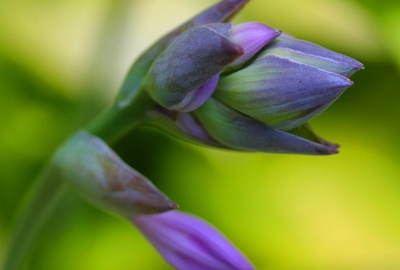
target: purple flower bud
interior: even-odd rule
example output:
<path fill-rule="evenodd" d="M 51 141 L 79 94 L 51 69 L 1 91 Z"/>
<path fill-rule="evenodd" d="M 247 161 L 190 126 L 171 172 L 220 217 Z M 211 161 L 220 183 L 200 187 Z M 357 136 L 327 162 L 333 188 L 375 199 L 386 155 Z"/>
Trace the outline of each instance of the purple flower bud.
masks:
<path fill-rule="evenodd" d="M 261 23 L 255 22 L 250 22 L 237 25 L 233 27 L 231 32 L 233 41 L 241 47 L 244 51 L 243 55 L 230 64 L 230 67 L 237 67 L 242 65 L 255 55 L 261 49 L 280 35 L 281 31 L 275 29 Z"/>
<path fill-rule="evenodd" d="M 77 189 L 82 193 L 85 198 L 101 208 L 121 215 L 128 218 L 132 218 L 139 214 L 143 214 L 160 213 L 177 208 L 177 205 L 172 202 L 162 193 L 148 180 L 143 176 L 123 162 L 102 140 L 83 131 L 78 133 L 65 143 L 61 149 L 56 154 L 54 159 L 55 165 L 59 170 L 61 179 L 68 181 Z"/>
<path fill-rule="evenodd" d="M 191 215 L 176 211 L 172 211 L 155 215 L 142 215 L 137 217 L 132 220 L 137 227 L 155 247 L 165 259 L 168 262 L 174 267 L 181 270 L 248 270 L 253 270 L 254 268 L 248 260 L 224 237 L 214 228 L 203 220 Z"/>
<path fill-rule="evenodd" d="M 290 133 L 274 129 L 259 121 L 242 114 L 223 104 L 216 99 L 211 98 L 200 108 L 193 112 L 200 122 L 212 137 L 222 144 L 235 149 L 250 151 L 277 153 L 310 154 L 320 155 L 337 153 L 337 145 L 321 140 L 310 131 L 306 134 L 300 130 L 296 133 Z"/>
<path fill-rule="evenodd" d="M 230 31 L 233 25 L 220 23 L 204 25 L 192 28 L 184 32 L 179 36 L 169 45 L 165 51 L 158 56 L 151 66 L 147 74 L 146 81 L 146 87 L 148 92 L 157 103 L 166 108 L 181 111 L 189 111 L 201 106 L 214 91 L 218 77 L 216 77 L 226 66 L 243 54 L 242 49 L 231 40 Z"/>

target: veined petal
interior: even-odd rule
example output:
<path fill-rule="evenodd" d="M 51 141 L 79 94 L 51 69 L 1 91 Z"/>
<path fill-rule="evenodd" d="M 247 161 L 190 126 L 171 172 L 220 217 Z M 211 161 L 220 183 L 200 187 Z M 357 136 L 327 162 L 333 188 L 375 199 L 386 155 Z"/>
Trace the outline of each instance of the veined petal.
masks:
<path fill-rule="evenodd" d="M 137 227 L 169 263 L 176 268 L 182 270 L 249 270 L 255 269 L 249 261 L 218 231 L 210 225 L 197 217 L 184 213 L 176 211 L 171 211 L 165 213 L 154 215 L 144 215 L 136 217 L 132 221 Z"/>
<path fill-rule="evenodd" d="M 274 55 L 287 58 L 293 61 L 305 64 L 348 77 L 349 77 L 357 71 L 364 68 L 363 64 L 354 59 L 339 53 L 334 52 L 316 44 L 306 41 L 297 39 L 284 34 L 283 34 L 262 51 L 257 59 L 261 59 L 265 56 L 270 55 Z"/>
<path fill-rule="evenodd" d="M 214 98 L 210 98 L 202 107 L 194 111 L 195 114 L 204 127 L 213 138 L 223 144 L 240 150 L 261 152 L 278 153 L 309 154 L 322 155 L 338 153 L 337 146 L 332 144 L 328 145 L 322 144 L 282 131 L 276 130 L 261 122 L 244 115 L 223 104 Z"/>
<path fill-rule="evenodd" d="M 288 130 L 305 123 L 313 117 L 321 112 L 342 94 L 345 89 L 352 85 L 352 82 L 347 78 L 341 75 L 303 64 L 284 58 L 273 55 L 265 55 L 247 67 L 234 73 L 222 78 L 214 94 L 221 101 L 244 114 L 266 123 L 271 127 L 283 130 Z"/>

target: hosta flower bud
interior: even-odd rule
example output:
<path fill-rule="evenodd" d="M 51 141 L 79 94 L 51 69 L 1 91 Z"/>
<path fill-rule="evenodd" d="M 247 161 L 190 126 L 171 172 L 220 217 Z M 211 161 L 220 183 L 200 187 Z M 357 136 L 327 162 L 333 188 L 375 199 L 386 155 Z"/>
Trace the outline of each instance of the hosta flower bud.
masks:
<path fill-rule="evenodd" d="M 257 120 L 242 114 L 223 104 L 216 99 L 210 98 L 201 108 L 197 109 L 194 113 L 207 132 L 216 140 L 222 144 L 235 149 L 250 151 L 277 153 L 312 154 L 330 154 L 337 153 L 337 145 L 322 141 L 309 130 L 304 138 L 302 132 L 298 131 L 296 135 L 291 133 L 274 129 L 267 125 Z"/>
<path fill-rule="evenodd" d="M 176 211 L 171 211 L 165 213 L 154 215 L 144 215 L 136 217 L 132 221 L 136 226 L 154 246 L 164 258 L 168 262 L 177 269 L 182 270 L 222 270 L 253 270 L 254 268 L 251 264 L 220 232 L 204 221 L 194 216 Z"/>
<path fill-rule="evenodd" d="M 264 46 L 280 35 L 279 31 L 258 23 L 247 23 L 233 27 L 229 24 L 216 23 L 195 27 L 186 31 L 176 38 L 165 51 L 158 56 L 150 68 L 146 78 L 146 87 L 149 93 L 155 101 L 167 109 L 186 112 L 191 111 L 199 107 L 213 94 L 219 79 L 219 73 L 228 66 L 233 68 L 241 65 L 253 56 Z"/>
<path fill-rule="evenodd" d="M 128 218 L 132 218 L 139 214 L 161 213 L 178 207 L 155 187 L 150 181 L 126 164 L 100 139 L 83 131 L 78 133 L 65 143 L 61 149 L 55 155 L 54 161 L 59 171 L 60 177 L 68 181 L 83 194 L 84 197 L 99 207 Z"/>
<path fill-rule="evenodd" d="M 282 130 L 290 130 L 302 125 L 325 109 L 341 95 L 345 89 L 353 84 L 347 77 L 363 67 L 359 62 L 343 55 L 333 52 L 311 43 L 299 40 L 283 35 L 264 48 L 254 61 L 244 68 L 220 79 L 220 82 L 214 95 L 224 103 L 248 116 L 259 120 L 274 128 Z"/>

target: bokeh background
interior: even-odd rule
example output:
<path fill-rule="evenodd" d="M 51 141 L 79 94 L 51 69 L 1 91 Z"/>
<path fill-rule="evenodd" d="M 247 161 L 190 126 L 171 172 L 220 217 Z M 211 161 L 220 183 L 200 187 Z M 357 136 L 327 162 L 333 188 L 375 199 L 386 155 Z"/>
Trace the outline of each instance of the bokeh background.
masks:
<path fill-rule="evenodd" d="M 237 153 L 195 146 L 173 139 L 155 130 L 142 129 L 129 136 L 115 146 L 116 151 L 130 164 L 148 177 L 185 210 L 207 219 L 227 235 L 260 270 L 400 270 L 400 135 L 400 0 L 253 0 L 234 22 L 261 21 L 300 38 L 309 40 L 353 57 L 364 63 L 367 68 L 351 77 L 355 83 L 329 110 L 310 122 L 315 131 L 324 138 L 342 144 L 339 155 L 321 157 L 286 155 Z M 131 63 L 143 50 L 164 33 L 215 2 L 211 0 L 34 0 L 1 0 L 0 8 L 0 263 L 4 255 L 14 218 L 24 197 L 34 185 L 35 176 L 57 145 L 108 105 L 116 94 Z M 72 190 L 68 190 L 41 234 L 28 269 L 37 270 L 80 270 L 171 269 L 131 224 L 90 206 Z"/>

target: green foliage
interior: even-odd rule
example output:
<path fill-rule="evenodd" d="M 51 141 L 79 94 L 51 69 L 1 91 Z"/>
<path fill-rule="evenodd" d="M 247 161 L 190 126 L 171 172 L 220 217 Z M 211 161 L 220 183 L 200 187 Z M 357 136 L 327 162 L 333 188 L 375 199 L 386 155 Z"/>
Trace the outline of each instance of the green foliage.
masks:
<path fill-rule="evenodd" d="M 305 38 L 355 58 L 365 64 L 366 69 L 353 76 L 354 86 L 321 116 L 312 121 L 313 129 L 323 137 L 341 144 L 339 155 L 323 157 L 237 153 L 194 146 L 168 138 L 163 134 L 146 129 L 127 137 L 114 147 L 124 159 L 150 179 L 184 210 L 188 210 L 205 218 L 221 229 L 254 263 L 258 269 L 291 270 L 325 270 L 400 269 L 400 183 L 399 155 L 400 83 L 400 6 L 397 1 L 347 0 L 323 0 L 269 1 L 253 0 L 239 20 L 260 20 L 300 38 Z M 168 2 L 167 10 L 156 7 L 165 4 L 165 0 L 123 2 L 124 8 L 117 8 L 114 1 L 20 1 L 0 1 L 0 261 L 14 216 L 22 200 L 33 184 L 33 178 L 58 144 L 107 105 L 115 94 L 134 57 L 167 29 L 177 25 L 211 2 L 174 0 Z M 40 248 L 34 252 L 32 270 L 60 269 L 64 270 L 118 269 L 170 269 L 150 246 L 129 224 L 103 214 L 85 204 L 74 192 L 69 191 L 41 236 Z"/>

